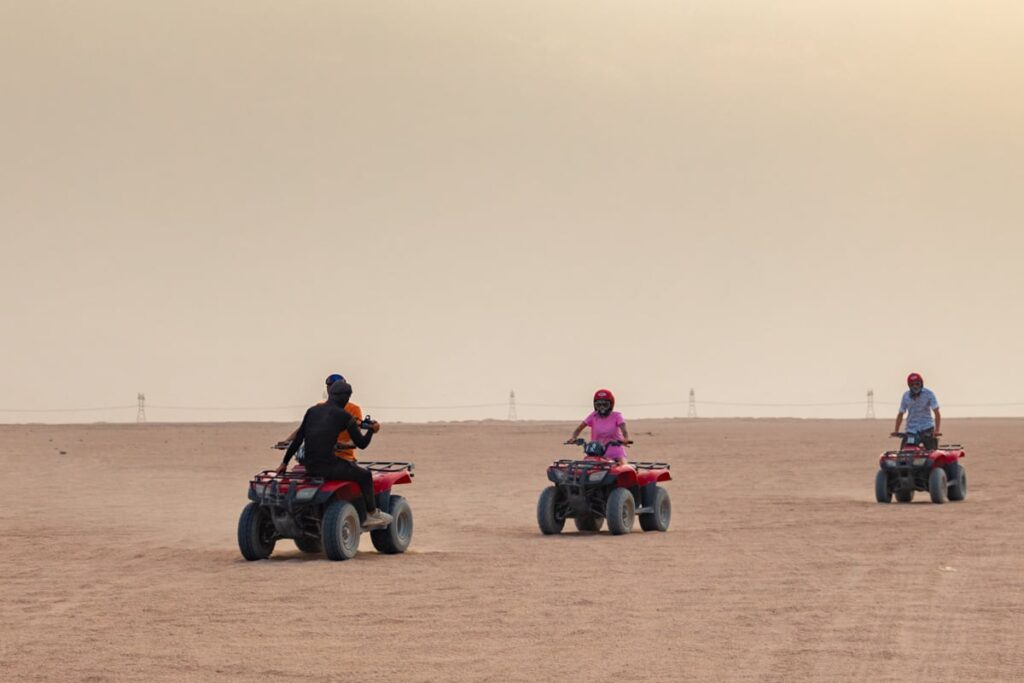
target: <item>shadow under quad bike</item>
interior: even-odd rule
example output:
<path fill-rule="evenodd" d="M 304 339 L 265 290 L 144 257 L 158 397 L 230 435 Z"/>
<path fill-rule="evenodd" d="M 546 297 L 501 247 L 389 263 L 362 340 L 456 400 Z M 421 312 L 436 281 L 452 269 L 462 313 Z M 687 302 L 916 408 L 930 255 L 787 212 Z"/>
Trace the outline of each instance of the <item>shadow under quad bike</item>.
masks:
<path fill-rule="evenodd" d="M 966 455 L 962 446 L 958 444 L 940 445 L 934 449 L 927 448 L 918 434 L 901 432 L 894 435 L 903 439 L 900 449 L 886 451 L 879 457 L 879 467 L 875 481 L 876 500 L 880 503 L 890 503 L 894 495 L 898 502 L 907 503 L 912 501 L 916 491 L 928 491 L 932 502 L 938 504 L 950 501 L 963 501 L 967 494 L 967 484 L 966 471 L 960 461 Z"/>
<path fill-rule="evenodd" d="M 279 474 L 274 470 L 262 470 L 249 481 L 249 502 L 242 511 L 238 525 L 238 542 L 241 553 L 246 560 L 266 559 L 273 551 L 277 540 L 284 538 L 292 539 L 299 550 L 308 553 L 324 553 L 329 560 L 348 560 L 356 555 L 363 530 L 361 526 L 367 514 L 358 482 L 342 480 L 328 480 L 308 475 L 302 465 L 296 465 L 292 470 Z M 410 462 L 384 461 L 367 461 L 358 464 L 371 471 L 377 507 L 391 515 L 393 520 L 388 526 L 370 531 L 372 543 L 379 552 L 386 554 L 402 553 L 410 546 L 413 530 L 413 519 L 411 507 L 404 497 L 392 493 L 392 486 L 412 483 L 414 464 Z M 348 444 L 340 444 L 336 450 L 354 447 Z"/>
<path fill-rule="evenodd" d="M 671 502 L 668 492 L 657 483 L 671 479 L 668 464 L 659 462 L 627 462 L 605 458 L 606 447 L 610 445 L 625 445 L 619 441 L 601 442 L 576 439 L 566 445 L 583 446 L 585 456 L 583 460 L 563 459 L 554 461 L 547 469 L 547 477 L 553 484 L 541 493 L 537 507 L 538 526 L 545 536 L 562 532 L 566 519 L 572 518 L 579 531 L 598 532 L 607 519 L 609 533 L 615 535 L 630 533 L 637 515 L 643 531 L 667 531 L 671 517 Z"/>

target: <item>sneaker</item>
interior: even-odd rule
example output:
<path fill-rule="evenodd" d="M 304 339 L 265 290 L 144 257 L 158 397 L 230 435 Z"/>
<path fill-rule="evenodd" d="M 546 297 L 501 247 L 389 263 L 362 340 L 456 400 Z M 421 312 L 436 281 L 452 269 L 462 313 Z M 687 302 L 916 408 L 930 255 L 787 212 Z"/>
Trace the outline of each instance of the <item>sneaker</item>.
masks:
<path fill-rule="evenodd" d="M 363 529 L 373 529 L 386 527 L 393 521 L 393 517 L 389 514 L 378 510 L 373 513 L 367 515 L 362 525 L 361 525 Z"/>

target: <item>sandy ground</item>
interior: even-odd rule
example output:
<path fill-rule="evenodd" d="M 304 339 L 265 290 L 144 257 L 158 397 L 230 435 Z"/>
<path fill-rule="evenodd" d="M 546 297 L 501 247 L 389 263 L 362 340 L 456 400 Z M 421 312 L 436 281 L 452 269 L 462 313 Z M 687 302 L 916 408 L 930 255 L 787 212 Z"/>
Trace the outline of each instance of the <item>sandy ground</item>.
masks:
<path fill-rule="evenodd" d="M 365 537 L 358 558 L 341 564 L 303 555 L 283 540 L 270 561 L 244 562 L 234 537 L 250 474 L 279 458 L 267 445 L 286 435 L 292 425 L 259 424 L 40 426 L 0 426 L 0 465 L 6 474 L 0 514 L 0 671 L 4 680 L 385 680 L 417 681 L 600 680 L 907 681 L 1024 680 L 1024 420 L 946 420 L 945 433 L 968 447 L 969 497 L 964 503 L 935 506 L 922 496 L 910 505 L 876 505 L 872 479 L 889 421 L 661 420 L 632 422 L 635 458 L 669 460 L 677 479 L 667 484 L 675 508 L 669 533 L 540 535 L 534 510 L 548 461 L 572 453 L 558 444 L 572 428 L 568 423 L 476 423 L 386 426 L 366 456 L 415 460 L 417 477 L 403 492 L 412 504 L 417 527 L 407 555 L 379 556 Z"/>

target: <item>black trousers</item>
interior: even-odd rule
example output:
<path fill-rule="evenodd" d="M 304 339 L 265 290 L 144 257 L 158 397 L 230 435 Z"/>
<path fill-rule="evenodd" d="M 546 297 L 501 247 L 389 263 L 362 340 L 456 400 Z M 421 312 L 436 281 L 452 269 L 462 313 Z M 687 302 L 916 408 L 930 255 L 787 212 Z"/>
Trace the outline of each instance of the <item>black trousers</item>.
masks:
<path fill-rule="evenodd" d="M 928 428 L 917 433 L 920 443 L 928 450 L 936 450 L 938 447 L 938 440 L 934 435 L 934 428 Z M 901 448 L 906 445 L 906 437 L 904 437 L 901 442 Z"/>
<path fill-rule="evenodd" d="M 316 477 L 333 480 L 352 481 L 357 483 L 361 489 L 367 512 L 371 513 L 376 510 L 376 505 L 371 471 L 357 465 L 353 462 L 336 457 L 332 457 L 328 462 L 310 462 L 306 463 L 307 472 Z"/>

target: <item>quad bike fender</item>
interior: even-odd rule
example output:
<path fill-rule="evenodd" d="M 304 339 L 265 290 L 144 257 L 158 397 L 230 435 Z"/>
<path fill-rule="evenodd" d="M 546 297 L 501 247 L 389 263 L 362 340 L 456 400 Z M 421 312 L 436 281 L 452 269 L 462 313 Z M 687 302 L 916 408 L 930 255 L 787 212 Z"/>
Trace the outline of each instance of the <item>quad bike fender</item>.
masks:
<path fill-rule="evenodd" d="M 965 457 L 965 452 L 962 450 L 940 450 L 934 452 L 935 456 L 935 466 L 945 466 L 950 464 L 959 462 L 961 458 Z"/>
<path fill-rule="evenodd" d="M 638 479 L 636 470 L 629 466 L 622 466 L 613 468 L 612 472 L 616 477 L 616 486 L 622 488 L 632 488 L 638 485 Z"/>
<path fill-rule="evenodd" d="M 360 488 L 356 482 L 337 480 L 331 480 L 325 482 L 321 487 L 317 497 L 323 496 L 327 498 L 350 501 L 358 498 L 362 495 Z"/>
<path fill-rule="evenodd" d="M 644 470 L 637 473 L 637 480 L 639 485 L 643 486 L 654 483 L 671 480 L 671 475 L 669 470 L 661 469 L 656 469 L 654 470 Z"/>
<path fill-rule="evenodd" d="M 374 494 L 389 491 L 395 485 L 412 483 L 412 478 L 408 469 L 395 472 L 375 472 L 373 476 Z"/>
<path fill-rule="evenodd" d="M 361 496 L 361 491 L 357 482 L 341 480 L 331 480 L 325 482 L 320 489 L 321 493 L 326 493 L 331 497 L 346 500 L 353 500 Z M 395 472 L 373 473 L 373 488 L 375 494 L 388 491 L 395 485 L 413 482 L 410 473 L 406 470 Z"/>

